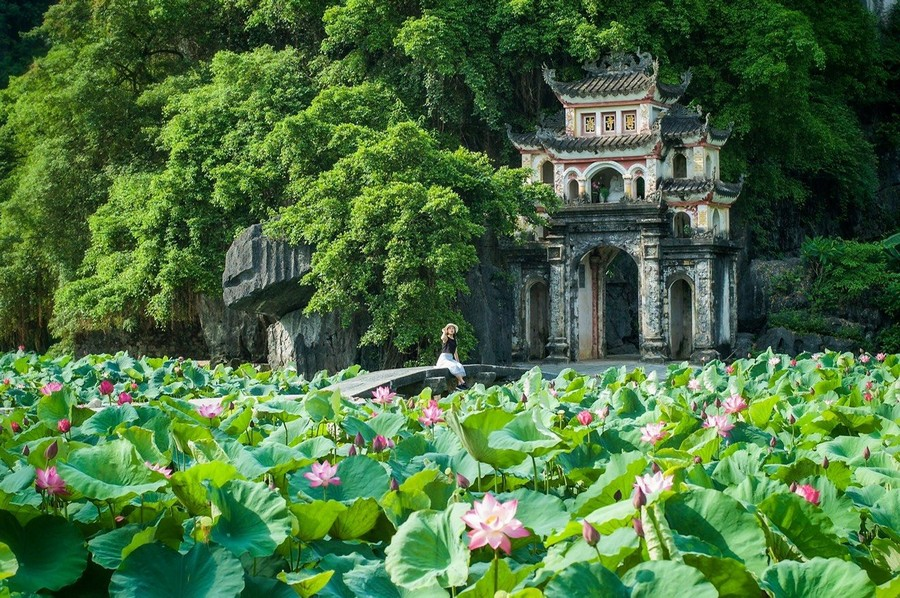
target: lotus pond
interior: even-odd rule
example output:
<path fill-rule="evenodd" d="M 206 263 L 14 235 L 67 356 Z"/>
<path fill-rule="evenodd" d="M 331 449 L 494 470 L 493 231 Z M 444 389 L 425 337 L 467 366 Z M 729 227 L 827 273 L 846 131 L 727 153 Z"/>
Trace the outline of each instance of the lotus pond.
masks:
<path fill-rule="evenodd" d="M 347 397 L 327 389 L 332 382 L 355 375 L 359 368 L 307 381 L 290 372 L 260 372 L 252 367 L 206 369 L 190 361 L 134 359 L 125 354 L 69 359 L 18 352 L 0 356 L 2 409 L 0 440 L 0 592 L 7 594 L 161 596 L 473 596 L 667 596 L 777 596 L 900 596 L 900 356 L 830 353 L 789 357 L 769 353 L 728 364 L 670 366 L 664 381 L 638 370 L 610 370 L 599 376 L 583 376 L 570 369 L 549 381 L 536 368 L 514 383 L 433 397 L 428 392 L 404 398 L 385 389 L 370 397 Z"/>

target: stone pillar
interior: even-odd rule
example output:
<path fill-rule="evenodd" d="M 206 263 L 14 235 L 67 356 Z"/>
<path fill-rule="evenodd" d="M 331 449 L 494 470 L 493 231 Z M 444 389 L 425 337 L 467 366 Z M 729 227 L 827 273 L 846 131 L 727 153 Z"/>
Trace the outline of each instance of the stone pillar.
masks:
<path fill-rule="evenodd" d="M 643 230 L 642 235 L 640 273 L 640 302 L 639 309 L 641 316 L 641 352 L 643 361 L 660 362 L 665 360 L 668 354 L 668 349 L 663 329 L 663 311 L 664 283 L 661 278 L 660 259 L 660 230 L 656 228 L 649 230 Z"/>
<path fill-rule="evenodd" d="M 513 280 L 512 284 L 514 312 L 512 336 L 512 360 L 527 360 L 527 353 L 526 326 L 528 325 L 525 317 L 524 282 L 522 274 L 522 269 L 520 264 L 511 264 L 510 269 L 510 273 Z"/>
<path fill-rule="evenodd" d="M 550 307 L 549 338 L 547 345 L 547 361 L 554 362 L 568 361 L 568 342 L 566 334 L 566 313 L 568 309 L 568 297 L 566 291 L 567 287 L 565 279 L 564 245 L 561 243 L 548 246 L 548 261 L 550 265 L 549 298 Z"/>
<path fill-rule="evenodd" d="M 697 260 L 695 267 L 695 292 L 694 303 L 696 311 L 694 315 L 694 351 L 691 356 L 691 360 L 695 362 L 704 362 L 719 358 L 718 352 L 715 348 L 714 330 L 715 314 L 714 286 L 713 279 L 714 273 L 713 269 L 714 265 L 711 256 Z"/>
<path fill-rule="evenodd" d="M 605 351 L 605 327 L 601 323 L 601 318 L 605 318 L 605 277 L 601 276 L 600 268 L 601 264 L 601 257 L 596 255 L 591 255 L 589 260 L 591 268 L 592 312 L 592 337 L 591 358 L 598 359 L 601 355 L 601 351 Z"/>

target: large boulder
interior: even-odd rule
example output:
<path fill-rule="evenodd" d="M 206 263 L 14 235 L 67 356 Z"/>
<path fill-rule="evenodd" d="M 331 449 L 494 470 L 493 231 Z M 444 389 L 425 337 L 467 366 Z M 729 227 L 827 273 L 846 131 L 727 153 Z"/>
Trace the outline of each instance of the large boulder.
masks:
<path fill-rule="evenodd" d="M 226 307 L 222 299 L 202 295 L 198 301 L 198 313 L 210 360 L 214 363 L 234 361 L 247 362 L 266 362 L 266 319 L 259 314 L 244 312 Z"/>
<path fill-rule="evenodd" d="M 313 289 L 299 285 L 302 277 L 309 272 L 312 253 L 310 246 L 296 246 L 266 237 L 259 223 L 248 228 L 233 242 L 226 255 L 225 269 L 223 275 L 223 298 L 226 306 L 233 309 L 270 315 L 276 318 L 302 308 L 308 303 Z"/>
<path fill-rule="evenodd" d="M 740 330 L 753 332 L 761 330 L 765 326 L 769 313 L 777 311 L 806 308 L 807 304 L 802 292 L 802 267 L 799 257 L 782 260 L 754 260 L 743 264 L 742 272 L 738 279 L 738 322 Z"/>
<path fill-rule="evenodd" d="M 476 245 L 479 258 L 479 262 L 468 274 L 466 278 L 470 293 L 461 297 L 460 308 L 465 319 L 473 326 L 476 342 L 469 352 L 467 361 L 477 363 L 502 364 L 512 362 L 512 326 L 515 316 L 512 287 L 508 277 L 504 275 L 504 262 L 501 250 L 495 238 L 486 234 Z"/>

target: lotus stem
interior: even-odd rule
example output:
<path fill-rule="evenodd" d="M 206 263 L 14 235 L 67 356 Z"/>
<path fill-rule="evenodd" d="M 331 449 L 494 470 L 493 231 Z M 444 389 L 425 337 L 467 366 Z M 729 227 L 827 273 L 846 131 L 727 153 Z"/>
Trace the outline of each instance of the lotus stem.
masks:
<path fill-rule="evenodd" d="M 498 549 L 494 549 L 493 568 L 494 594 L 495 595 L 499 590 L 499 553 Z"/>
<path fill-rule="evenodd" d="M 534 482 L 533 486 L 535 491 L 538 492 L 538 475 L 536 461 L 534 456 L 532 453 L 531 458 L 533 468 Z"/>

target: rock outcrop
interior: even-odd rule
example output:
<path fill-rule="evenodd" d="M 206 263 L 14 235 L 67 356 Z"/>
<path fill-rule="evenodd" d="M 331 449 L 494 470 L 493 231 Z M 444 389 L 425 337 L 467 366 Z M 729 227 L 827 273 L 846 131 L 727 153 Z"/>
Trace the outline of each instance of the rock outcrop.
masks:
<path fill-rule="evenodd" d="M 198 301 L 198 312 L 203 334 L 211 363 L 232 362 L 262 362 L 267 360 L 266 335 L 267 318 L 259 314 L 244 312 L 226 307 L 221 298 L 201 296 Z"/>

